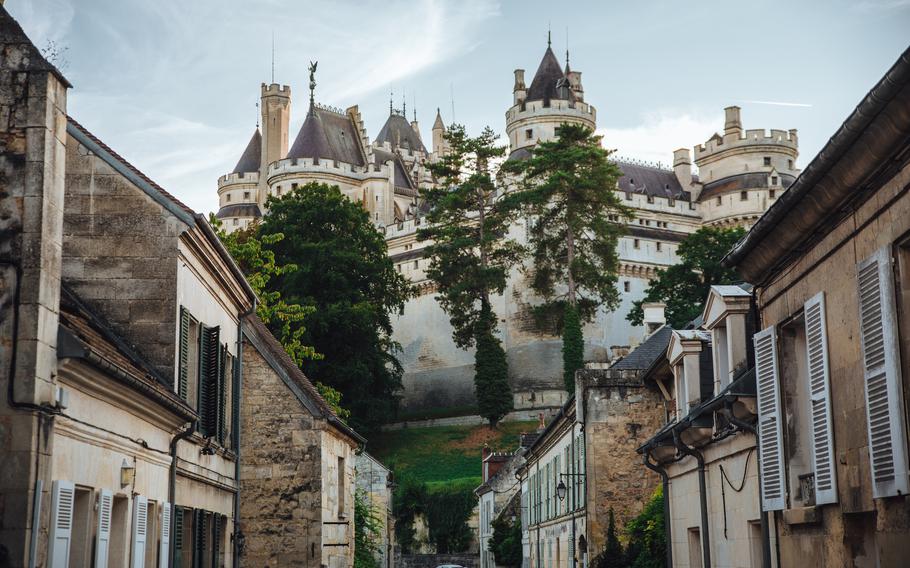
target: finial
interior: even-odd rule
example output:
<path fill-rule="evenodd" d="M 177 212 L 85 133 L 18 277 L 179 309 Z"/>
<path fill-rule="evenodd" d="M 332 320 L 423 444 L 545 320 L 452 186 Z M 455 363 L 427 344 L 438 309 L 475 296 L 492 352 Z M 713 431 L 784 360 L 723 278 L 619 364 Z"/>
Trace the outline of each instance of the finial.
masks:
<path fill-rule="evenodd" d="M 258 100 L 255 104 L 255 105 L 257 109 L 256 122 L 256 127 L 258 131 L 260 125 L 259 121 L 260 117 L 259 108 L 259 104 Z"/>
<path fill-rule="evenodd" d="M 315 76 L 316 70 L 318 65 L 318 61 L 315 62 L 311 61 L 309 67 L 309 73 L 310 103 L 310 112 L 314 112 L 315 107 L 314 98 L 314 93 L 316 85 Z"/>
<path fill-rule="evenodd" d="M 403 90 L 402 99 L 402 116 L 406 118 L 406 97 L 404 92 Z"/>
<path fill-rule="evenodd" d="M 551 46 L 551 31 L 549 23 L 548 24 L 548 48 L 552 47 Z"/>
<path fill-rule="evenodd" d="M 390 90 L 390 98 L 389 107 L 390 115 L 394 114 L 393 113 L 393 99 L 394 95 L 393 91 Z"/>

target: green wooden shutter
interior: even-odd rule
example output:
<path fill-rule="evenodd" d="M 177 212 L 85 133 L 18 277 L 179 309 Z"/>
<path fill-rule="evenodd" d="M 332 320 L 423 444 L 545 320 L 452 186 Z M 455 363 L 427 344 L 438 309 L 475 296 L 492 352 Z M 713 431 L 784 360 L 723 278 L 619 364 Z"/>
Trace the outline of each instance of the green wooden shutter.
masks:
<path fill-rule="evenodd" d="M 219 568 L 219 558 L 220 548 L 219 548 L 221 537 L 221 521 L 222 517 L 215 513 L 212 518 L 213 528 L 213 541 L 212 546 L 213 550 L 212 559 L 212 568 Z"/>
<path fill-rule="evenodd" d="M 200 360 L 200 386 L 199 390 L 200 394 L 199 408 L 200 422 L 200 431 L 203 436 L 210 437 L 215 436 L 217 432 L 218 405 L 217 401 L 219 386 L 219 345 L 220 331 L 219 327 L 204 327 L 201 337 Z"/>
<path fill-rule="evenodd" d="M 234 376 L 239 377 L 241 370 L 239 366 L 241 361 L 241 354 L 238 352 L 237 356 L 233 359 L 232 374 L 226 379 L 232 381 L 231 396 L 231 418 L 232 422 L 230 430 L 231 434 L 231 446 L 236 452 L 239 447 L 240 413 L 240 405 L 241 395 L 240 391 L 241 385 L 241 380 L 234 381 Z"/>
<path fill-rule="evenodd" d="M 202 510 L 195 510 L 194 531 L 193 568 L 205 568 L 203 563 L 206 545 L 206 512 Z"/>
<path fill-rule="evenodd" d="M 174 549 L 173 568 L 182 568 L 182 555 L 184 544 L 183 540 L 184 520 L 184 507 L 174 506 L 174 518 L 173 535 Z"/>
<path fill-rule="evenodd" d="M 219 345 L 219 366 L 217 378 L 217 391 L 216 395 L 217 403 L 217 438 L 220 445 L 224 446 L 225 442 L 225 434 L 226 430 L 225 417 L 226 380 L 229 378 L 226 376 L 227 358 L 227 345 Z"/>
<path fill-rule="evenodd" d="M 177 388 L 178 394 L 182 399 L 186 400 L 188 396 L 188 361 L 190 316 L 188 310 L 181 305 L 180 311 L 179 346 L 179 354 L 178 383 Z"/>

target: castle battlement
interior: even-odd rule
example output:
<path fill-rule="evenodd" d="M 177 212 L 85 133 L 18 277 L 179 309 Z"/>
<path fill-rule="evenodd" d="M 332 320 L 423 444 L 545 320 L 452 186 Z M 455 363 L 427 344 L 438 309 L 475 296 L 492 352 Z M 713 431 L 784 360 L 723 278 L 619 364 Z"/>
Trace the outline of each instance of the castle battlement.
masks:
<path fill-rule="evenodd" d="M 280 85 L 276 83 L 269 84 L 263 83 L 261 85 L 261 92 L 262 96 L 275 95 L 280 95 L 290 97 L 291 91 L 290 86 L 286 85 Z"/>
<path fill-rule="evenodd" d="M 798 138 L 796 129 L 787 130 L 771 129 L 770 133 L 764 129 L 750 129 L 745 131 L 745 136 L 738 133 L 727 134 L 722 137 L 718 135 L 699 145 L 694 146 L 694 153 L 696 161 L 717 153 L 734 149 L 773 145 L 780 147 L 782 151 L 787 151 L 795 153 L 798 149 Z"/>
<path fill-rule="evenodd" d="M 258 183 L 259 179 L 259 172 L 241 172 L 239 173 L 231 173 L 223 175 L 218 178 L 218 190 L 227 189 L 229 186 L 241 184 L 246 185 L 254 185 Z"/>
<path fill-rule="evenodd" d="M 544 106 L 543 101 L 537 100 L 514 105 L 506 113 L 507 123 L 519 121 L 525 118 L 533 118 L 537 119 L 552 116 L 569 116 L 573 115 L 587 121 L 596 122 L 596 108 L 584 102 L 575 102 L 572 107 L 568 101 L 560 100 L 554 100 L 550 101 L 550 106 Z"/>
<path fill-rule="evenodd" d="M 418 217 L 416 218 L 386 225 L 382 229 L 386 240 L 398 237 L 413 235 L 417 230 L 426 224 L 426 220 L 422 218 Z"/>
<path fill-rule="evenodd" d="M 341 175 L 358 179 L 366 179 L 372 173 L 376 172 L 387 176 L 391 174 L 389 166 L 383 164 L 379 165 L 371 164 L 364 166 L 358 166 L 344 162 L 338 162 L 328 159 L 315 160 L 310 158 L 296 158 L 279 160 L 270 164 L 268 168 L 268 177 L 270 182 L 273 177 L 291 174 L 308 174 L 319 173 Z"/>

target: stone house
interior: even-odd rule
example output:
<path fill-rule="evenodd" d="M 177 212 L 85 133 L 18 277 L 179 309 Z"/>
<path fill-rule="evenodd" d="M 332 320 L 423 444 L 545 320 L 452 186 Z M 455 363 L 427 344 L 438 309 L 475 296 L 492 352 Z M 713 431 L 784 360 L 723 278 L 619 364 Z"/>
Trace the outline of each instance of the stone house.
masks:
<path fill-rule="evenodd" d="M 362 437 L 342 422 L 257 316 L 247 315 L 242 324 L 243 360 L 241 426 L 240 521 L 244 544 L 240 565 L 254 567 L 282 567 L 286 566 L 344 568 L 352 566 L 354 549 L 354 503 L 356 454 L 366 442 Z"/>
<path fill-rule="evenodd" d="M 759 330 L 754 337 L 760 443 L 761 506 L 776 527 L 780 565 L 873 566 L 904 566 L 910 553 L 910 487 L 907 418 L 910 367 L 910 139 L 910 53 L 908 49 L 873 88 L 784 195 L 724 260 L 753 285 Z"/>
<path fill-rule="evenodd" d="M 361 451 L 356 455 L 355 468 L 356 490 L 367 498 L 374 514 L 381 523 L 381 536 L 377 544 L 379 549 L 376 555 L 376 559 L 380 568 L 391 568 L 394 556 L 395 540 L 395 522 L 393 514 L 393 500 L 394 480 L 392 471 L 373 456 L 365 451 Z"/>
<path fill-rule="evenodd" d="M 605 546 L 609 514 L 613 510 L 619 527 L 640 513 L 655 489 L 656 483 L 641 467 L 634 448 L 643 442 L 646 434 L 663 423 L 666 413 L 664 401 L 659 389 L 644 378 L 659 364 L 669 340 L 669 328 L 662 326 L 655 331 L 635 350 L 606 369 L 585 369 L 577 372 L 575 393 L 525 453 L 525 462 L 515 472 L 520 481 L 524 555 L 527 567 L 558 566 L 586 566 Z"/>
<path fill-rule="evenodd" d="M 774 541 L 760 510 L 755 428 L 756 409 L 754 360 L 750 340 L 753 330 L 750 291 L 740 286 L 712 286 L 697 329 L 673 330 L 664 357 L 663 370 L 647 378 L 658 385 L 667 402 L 667 421 L 637 450 L 644 458 L 643 466 L 657 473 L 663 481 L 665 500 L 665 525 L 669 546 L 667 564 L 675 566 L 762 566 L 763 558 L 769 560 Z"/>

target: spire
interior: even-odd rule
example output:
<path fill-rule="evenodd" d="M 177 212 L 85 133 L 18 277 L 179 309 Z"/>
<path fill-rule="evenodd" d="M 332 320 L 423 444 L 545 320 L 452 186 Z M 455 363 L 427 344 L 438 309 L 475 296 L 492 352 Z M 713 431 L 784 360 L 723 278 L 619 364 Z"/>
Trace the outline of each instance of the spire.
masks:
<path fill-rule="evenodd" d="M 402 98 L 402 116 L 406 116 L 406 97 L 403 91 Z"/>
<path fill-rule="evenodd" d="M 256 117 L 256 129 L 258 130 L 260 125 L 259 121 L 260 119 L 259 104 L 258 100 L 255 104 L 257 110 Z"/>
<path fill-rule="evenodd" d="M 548 48 L 552 47 L 551 46 L 551 32 L 550 25 L 548 22 L 548 41 L 547 39 Z"/>
<path fill-rule="evenodd" d="M 389 112 L 391 116 L 393 113 L 393 99 L 394 95 L 393 91 L 390 90 L 389 108 Z"/>
<path fill-rule="evenodd" d="M 440 129 L 444 130 L 445 126 L 441 116 L 440 108 L 437 106 L 437 114 L 433 126 L 434 130 Z"/>
<path fill-rule="evenodd" d="M 315 110 L 314 94 L 316 85 L 315 77 L 315 73 L 318 65 L 318 61 L 315 62 L 311 61 L 309 67 L 309 78 L 310 100 L 310 108 L 309 112 L 314 114 Z"/>

